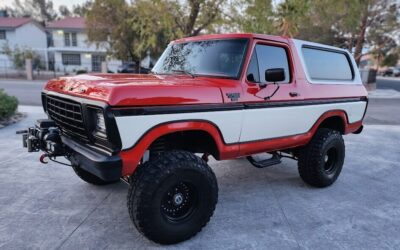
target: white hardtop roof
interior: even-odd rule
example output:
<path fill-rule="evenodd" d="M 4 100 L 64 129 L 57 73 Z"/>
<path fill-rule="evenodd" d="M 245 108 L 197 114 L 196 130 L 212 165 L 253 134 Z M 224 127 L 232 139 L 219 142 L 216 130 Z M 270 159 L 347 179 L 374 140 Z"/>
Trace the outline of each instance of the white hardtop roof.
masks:
<path fill-rule="evenodd" d="M 298 39 L 292 39 L 292 41 L 297 45 L 295 46 L 299 45 L 303 46 L 304 45 L 314 46 L 316 47 L 325 48 L 329 49 L 342 51 L 348 53 L 350 52 L 348 50 L 337 47 L 332 46 L 324 44 L 312 42 L 307 41 Z"/>

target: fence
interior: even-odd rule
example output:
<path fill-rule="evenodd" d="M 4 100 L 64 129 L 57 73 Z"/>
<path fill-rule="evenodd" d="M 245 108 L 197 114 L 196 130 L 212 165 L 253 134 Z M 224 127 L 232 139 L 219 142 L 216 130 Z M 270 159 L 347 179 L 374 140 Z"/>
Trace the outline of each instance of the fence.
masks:
<path fill-rule="evenodd" d="M 67 76 L 88 73 L 98 73 L 102 72 L 113 73 L 117 73 L 121 65 L 121 62 L 106 62 L 106 68 L 102 68 L 102 61 L 93 60 L 87 64 L 82 62 L 74 64 L 69 64 L 57 63 L 53 61 L 47 61 L 47 62 L 43 59 L 32 60 L 32 78 L 35 80 L 47 80 L 55 78 L 61 76 Z M 0 59 L 0 79 L 27 79 L 27 72 L 25 64 L 21 65 L 16 65 L 12 60 L 8 59 Z"/>
<path fill-rule="evenodd" d="M 3 59 L 5 60 L 0 60 L 0 78 L 22 78 L 26 77 L 25 69 L 19 69 L 15 67 L 12 61 Z"/>

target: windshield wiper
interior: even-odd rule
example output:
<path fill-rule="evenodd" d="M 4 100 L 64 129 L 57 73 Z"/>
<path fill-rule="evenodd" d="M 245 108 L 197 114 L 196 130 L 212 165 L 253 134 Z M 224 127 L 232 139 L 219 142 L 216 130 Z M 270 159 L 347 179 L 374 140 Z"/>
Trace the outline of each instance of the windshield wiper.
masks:
<path fill-rule="evenodd" d="M 178 70 L 174 69 L 176 70 L 170 70 L 173 72 L 177 73 L 181 73 L 191 76 L 193 78 L 195 78 L 195 75 L 192 73 L 188 71 L 184 70 Z"/>

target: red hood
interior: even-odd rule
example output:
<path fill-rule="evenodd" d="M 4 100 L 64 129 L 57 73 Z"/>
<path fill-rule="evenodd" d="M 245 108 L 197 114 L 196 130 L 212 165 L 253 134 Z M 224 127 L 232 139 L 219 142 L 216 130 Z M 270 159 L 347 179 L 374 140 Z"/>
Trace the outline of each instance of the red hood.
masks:
<path fill-rule="evenodd" d="M 97 74 L 95 75 L 82 75 L 70 77 L 62 77 L 48 82 L 45 88 L 46 90 L 80 97 L 103 101 L 113 106 L 131 106 L 154 105 L 194 104 L 219 103 L 223 102 L 220 86 L 232 86 L 235 81 L 227 79 L 217 79 L 202 77 L 191 78 L 190 76 L 182 75 L 149 75 L 127 74 Z"/>

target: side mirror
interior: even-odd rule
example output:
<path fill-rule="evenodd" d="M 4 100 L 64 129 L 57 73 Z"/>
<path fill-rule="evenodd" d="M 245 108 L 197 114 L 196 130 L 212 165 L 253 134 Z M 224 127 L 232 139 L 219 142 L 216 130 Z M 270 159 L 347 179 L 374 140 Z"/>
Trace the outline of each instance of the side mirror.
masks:
<path fill-rule="evenodd" d="M 267 69 L 265 72 L 265 80 L 268 82 L 272 82 L 276 83 L 277 82 L 284 81 L 285 79 L 285 72 L 283 68 L 275 68 L 271 69 Z"/>

